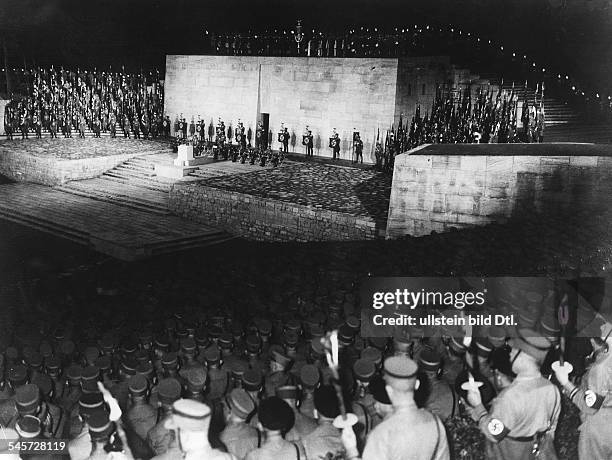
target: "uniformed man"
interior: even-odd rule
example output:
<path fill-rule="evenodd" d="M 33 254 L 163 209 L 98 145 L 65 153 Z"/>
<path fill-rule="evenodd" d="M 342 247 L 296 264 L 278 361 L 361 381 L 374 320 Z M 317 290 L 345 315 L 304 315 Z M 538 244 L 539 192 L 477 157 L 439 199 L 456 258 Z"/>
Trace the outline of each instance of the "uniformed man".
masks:
<path fill-rule="evenodd" d="M 363 163 L 363 142 L 360 137 L 360 135 L 357 131 L 355 134 L 354 140 L 355 154 L 355 158 L 354 162 L 357 163 L 361 162 L 362 165 Z"/>
<path fill-rule="evenodd" d="M 332 385 L 323 385 L 316 389 L 314 393 L 315 415 L 317 422 L 317 428 L 302 440 L 307 458 L 328 458 L 330 453 L 332 458 L 341 453 L 342 451 L 341 431 L 333 425 L 333 421 L 340 413 L 339 405 L 335 389 Z"/>
<path fill-rule="evenodd" d="M 92 443 L 91 453 L 87 460 L 96 460 L 100 459 L 115 460 L 121 460 L 134 459 L 121 425 L 110 421 L 108 412 L 105 410 L 97 410 L 88 417 L 89 431 Z"/>
<path fill-rule="evenodd" d="M 276 389 L 285 385 L 291 384 L 291 375 L 288 373 L 292 360 L 283 353 L 282 348 L 274 346 L 276 347 L 271 351 L 270 360 L 270 367 L 269 372 L 265 377 L 265 394 L 268 396 L 274 396 L 276 393 Z"/>
<path fill-rule="evenodd" d="M 376 371 L 374 362 L 363 358 L 357 360 L 352 367 L 356 382 L 353 398 L 352 411 L 358 418 L 358 422 L 354 429 L 362 447 L 365 443 L 365 440 L 372 428 L 371 423 L 372 418 L 376 416 L 375 401 L 369 390 L 369 383 L 374 376 Z"/>
<path fill-rule="evenodd" d="M 286 126 L 282 132 L 283 136 L 282 144 L 283 146 L 283 151 L 284 153 L 288 153 L 288 146 L 290 138 L 290 135 Z"/>
<path fill-rule="evenodd" d="M 409 358 L 402 356 L 393 356 L 384 361 L 384 377 L 386 384 L 386 389 L 393 406 L 393 413 L 373 430 L 368 437 L 362 458 L 366 460 L 411 460 L 429 459 L 442 460 L 450 459 L 449 447 L 444 426 L 437 416 L 424 409 L 419 409 L 416 405 L 414 398 L 414 391 L 420 386 L 417 379 L 418 365 Z M 358 458 L 356 439 L 352 428 L 344 428 L 342 435 L 343 443 L 346 449 L 348 458 Z"/>
<path fill-rule="evenodd" d="M 261 446 L 261 434 L 257 429 L 249 425 L 246 421 L 255 410 L 255 404 L 247 392 L 243 389 L 234 389 L 226 396 L 224 407 L 225 427 L 220 435 L 220 439 L 225 445 L 230 453 L 241 460 L 251 451 Z"/>
<path fill-rule="evenodd" d="M 333 132 L 331 137 L 330 140 L 330 146 L 332 149 L 333 154 L 333 158 L 334 160 L 338 159 L 339 161 L 340 157 L 340 139 L 338 134 L 335 127 L 334 129 L 333 127 Z"/>
<path fill-rule="evenodd" d="M 166 137 L 170 137 L 171 125 L 171 121 L 169 115 L 165 115 L 163 119 L 163 136 Z"/>
<path fill-rule="evenodd" d="M 282 460 L 304 459 L 303 449 L 297 444 L 288 441 L 283 438 L 283 434 L 292 428 L 294 421 L 294 414 L 290 407 L 281 399 L 275 396 L 271 396 L 260 403 L 258 411 L 258 427 L 264 434 L 264 440 L 260 448 L 251 451 L 245 458 L 245 460 Z"/>
<path fill-rule="evenodd" d="M 299 392 L 297 386 L 289 385 L 277 388 L 276 392 L 276 396 L 284 400 L 291 408 L 294 413 L 294 424 L 290 431 L 285 434 L 285 439 L 289 441 L 298 441 L 303 439 L 317 428 L 317 423 L 314 419 L 303 414 L 298 410 L 297 403 L 299 400 Z"/>
<path fill-rule="evenodd" d="M 568 366 L 559 367 L 555 369 L 555 375 L 564 392 L 580 411 L 582 424 L 579 429 L 578 454 L 580 459 L 612 458 L 612 445 L 610 441 L 612 434 L 612 355 L 609 350 L 612 344 L 612 323 L 606 321 L 601 327 L 601 332 L 600 336 L 591 340 L 595 353 L 595 360 L 582 378 L 580 386 L 574 385 L 569 379 Z"/>
<path fill-rule="evenodd" d="M 430 349 L 426 349 L 419 355 L 419 368 L 421 372 L 421 384 L 419 390 L 425 392 L 423 399 L 423 406 L 444 421 L 454 416 L 458 409 L 458 399 L 452 387 L 445 381 L 440 379 L 441 369 L 441 358 L 438 353 Z"/>
<path fill-rule="evenodd" d="M 231 454 L 225 453 L 212 447 L 209 442 L 208 437 L 211 415 L 211 410 L 206 404 L 196 401 L 188 399 L 179 399 L 172 404 L 172 416 L 166 421 L 165 425 L 167 429 L 175 431 L 180 449 L 180 451 L 170 450 L 164 454 L 153 457 L 154 460 L 178 460 L 182 459 L 189 460 L 199 460 L 203 459 L 218 460 L 236 460 L 236 457 Z"/>
<path fill-rule="evenodd" d="M 516 375 L 514 381 L 508 386 L 493 400 L 489 412 L 483 406 L 480 392 L 475 386 L 467 392 L 467 400 L 471 407 L 468 411 L 486 437 L 486 456 L 491 459 L 524 459 L 535 458 L 535 453 L 541 456 L 537 458 L 556 458 L 553 441 L 561 407 L 561 399 L 558 389 L 540 374 L 540 367 L 550 346 L 550 342 L 532 330 L 523 328 L 517 330 L 517 337 L 510 340 L 512 370 Z"/>
<path fill-rule="evenodd" d="M 137 374 L 130 378 L 128 384 L 131 402 L 131 406 L 125 415 L 127 436 L 134 453 L 138 458 L 150 457 L 150 451 L 146 442 L 147 436 L 150 430 L 154 428 L 157 422 L 158 414 L 156 408 L 152 407 L 147 401 L 148 381 L 144 376 Z"/>
<path fill-rule="evenodd" d="M 90 415 L 97 411 L 101 411 L 105 410 L 103 397 L 101 393 L 89 393 L 81 395 L 79 402 L 78 409 L 79 422 L 81 423 L 80 432 L 73 436 L 68 445 L 68 449 L 71 460 L 86 460 L 91 453 L 92 441 L 89 429 L 88 419 Z"/>
<path fill-rule="evenodd" d="M 305 138 L 306 144 L 305 142 L 307 153 L 306 151 L 307 156 L 313 156 L 313 137 L 312 132 L 307 125 L 306 128 Z"/>
<path fill-rule="evenodd" d="M 160 455 L 165 453 L 172 449 L 178 451 L 178 445 L 176 439 L 175 432 L 166 428 L 165 423 L 172 415 L 172 404 L 180 398 L 182 389 L 180 384 L 175 378 L 166 378 L 159 382 L 157 391 L 158 397 L 158 402 L 160 406 L 159 419 L 156 425 L 147 433 L 147 442 L 154 455 Z"/>
<path fill-rule="evenodd" d="M 194 137 L 196 133 L 196 126 L 195 121 L 193 115 L 190 123 L 189 126 L 189 131 L 190 137 Z"/>

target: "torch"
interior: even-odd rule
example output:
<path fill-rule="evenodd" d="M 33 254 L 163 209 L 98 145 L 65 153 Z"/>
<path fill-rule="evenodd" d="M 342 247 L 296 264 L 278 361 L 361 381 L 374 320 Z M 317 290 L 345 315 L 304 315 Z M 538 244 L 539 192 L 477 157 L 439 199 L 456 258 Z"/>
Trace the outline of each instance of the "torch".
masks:
<path fill-rule="evenodd" d="M 552 363 L 551 367 L 554 372 L 560 368 L 569 367 L 568 374 L 572 373 L 573 367 L 569 362 L 564 362 L 564 357 L 566 342 L 566 328 L 569 321 L 569 311 L 568 296 L 566 292 L 563 296 L 558 309 L 558 320 L 560 327 L 560 341 L 559 339 L 560 353 L 559 360 Z"/>
<path fill-rule="evenodd" d="M 340 414 L 334 421 L 334 426 L 340 429 L 349 428 L 356 424 L 358 420 L 356 415 L 351 413 L 347 413 L 340 384 L 339 374 L 338 370 L 339 366 L 339 356 L 338 331 L 335 330 L 328 333 L 325 337 L 321 338 L 321 341 L 325 349 L 328 365 L 332 373 L 333 378 L 332 380 L 338 401 L 340 410 Z"/>

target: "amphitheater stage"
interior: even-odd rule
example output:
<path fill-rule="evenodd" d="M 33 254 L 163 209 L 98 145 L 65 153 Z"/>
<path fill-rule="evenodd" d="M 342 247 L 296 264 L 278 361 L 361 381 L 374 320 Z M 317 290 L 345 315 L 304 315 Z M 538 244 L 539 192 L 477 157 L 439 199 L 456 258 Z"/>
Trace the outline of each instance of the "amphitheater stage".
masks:
<path fill-rule="evenodd" d="M 95 177 L 133 157 L 149 153 L 170 152 L 170 147 L 167 142 L 147 140 L 116 138 L 112 139 L 108 137 L 78 139 L 76 135 L 72 138 L 56 138 L 3 140 L 0 144 L 0 174 L 13 180 L 50 185 L 62 184 L 69 181 Z"/>
<path fill-rule="evenodd" d="M 612 198 L 612 144 L 543 143 L 539 144 L 480 144 L 432 145 L 422 146 L 396 157 L 387 226 L 387 236 L 391 238 L 428 235 L 433 231 L 442 232 L 493 223 L 502 223 L 530 214 L 547 214 L 570 215 L 577 210 L 590 211 L 597 215 L 610 206 Z"/>

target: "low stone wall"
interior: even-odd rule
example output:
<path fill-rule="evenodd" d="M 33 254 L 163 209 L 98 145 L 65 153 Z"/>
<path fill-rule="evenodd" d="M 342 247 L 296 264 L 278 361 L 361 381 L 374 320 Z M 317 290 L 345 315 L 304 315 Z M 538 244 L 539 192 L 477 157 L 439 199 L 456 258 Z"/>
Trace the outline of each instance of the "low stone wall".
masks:
<path fill-rule="evenodd" d="M 69 181 L 96 177 L 135 156 L 143 154 L 141 151 L 128 154 L 111 155 L 77 159 L 60 159 L 53 157 L 38 157 L 19 151 L 1 151 L 0 156 L 0 173 L 16 181 L 32 182 L 47 185 L 58 185 Z"/>
<path fill-rule="evenodd" d="M 408 235 L 415 236 L 429 235 L 432 231 L 441 232 L 497 222 L 501 223 L 528 213 L 571 213 L 573 209 L 595 209 L 609 205 L 612 199 L 612 146 L 592 146 L 567 144 L 563 146 L 551 144 L 547 151 L 546 143 L 531 148 L 525 145 L 508 144 L 491 147 L 484 145 L 474 148 L 454 146 L 453 154 L 440 154 L 443 150 L 433 147 L 429 155 L 427 145 L 396 157 L 387 225 L 387 237 L 392 238 Z M 604 156 L 606 149 L 601 147 L 607 147 L 611 156 Z"/>
<path fill-rule="evenodd" d="M 171 189 L 169 199 L 169 209 L 175 214 L 222 229 L 234 235 L 257 241 L 292 242 L 359 240 L 374 239 L 383 235 L 377 235 L 376 225 L 374 219 L 325 210 L 319 210 L 306 206 L 263 198 L 223 189 L 214 188 L 199 184 L 174 184 Z"/>

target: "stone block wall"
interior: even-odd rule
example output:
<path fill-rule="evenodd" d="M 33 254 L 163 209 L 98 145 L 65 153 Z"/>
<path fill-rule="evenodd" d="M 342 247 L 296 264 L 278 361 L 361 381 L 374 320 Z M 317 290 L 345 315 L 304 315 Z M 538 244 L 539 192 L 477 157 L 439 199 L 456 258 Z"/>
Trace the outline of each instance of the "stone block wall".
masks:
<path fill-rule="evenodd" d="M 258 241 L 291 242 L 362 240 L 378 238 L 375 220 L 364 217 L 318 209 L 286 202 L 276 201 L 228 190 L 213 188 L 198 184 L 174 184 L 171 189 L 169 199 L 169 209 L 177 215 L 222 229 L 234 235 Z"/>
<path fill-rule="evenodd" d="M 418 236 L 427 235 L 433 231 L 440 232 L 496 222 L 503 222 L 526 213 L 570 212 L 577 207 L 586 208 L 607 205 L 612 189 L 612 158 L 603 156 L 586 156 L 472 155 L 428 155 L 426 146 L 396 157 L 387 226 L 387 237 L 394 238 L 406 235 Z"/>
<path fill-rule="evenodd" d="M 39 157 L 16 151 L 5 151 L 0 154 L 0 174 L 6 176 L 15 181 L 31 182 L 46 185 L 58 185 L 73 180 L 85 179 L 98 176 L 135 156 L 142 154 L 144 152 L 136 152 L 132 154 L 111 155 L 89 158 L 66 160 L 62 160 L 55 158 Z"/>
<path fill-rule="evenodd" d="M 278 149 L 277 134 L 283 122 L 291 134 L 290 151 L 306 153 L 300 139 L 307 124 L 313 130 L 315 155 L 332 156 L 327 141 L 335 127 L 342 139 L 341 157 L 347 159 L 351 157 L 353 130 L 358 130 L 364 143 L 364 160 L 371 163 L 375 161 L 373 153 L 378 129 L 384 139 L 385 130 L 398 121 L 401 112 L 409 121 L 419 101 L 424 111 L 431 105 L 437 86 L 447 80 L 450 67 L 449 57 L 419 57 L 402 59 L 370 58 L 319 58 L 232 56 L 199 56 L 169 55 L 166 59 L 165 94 L 165 111 L 173 120 L 182 113 L 188 121 L 200 115 L 207 123 L 216 122 L 220 116 L 227 126 L 235 126 L 239 119 L 254 132 L 259 113 L 268 113 L 272 135 L 272 148 Z"/>

